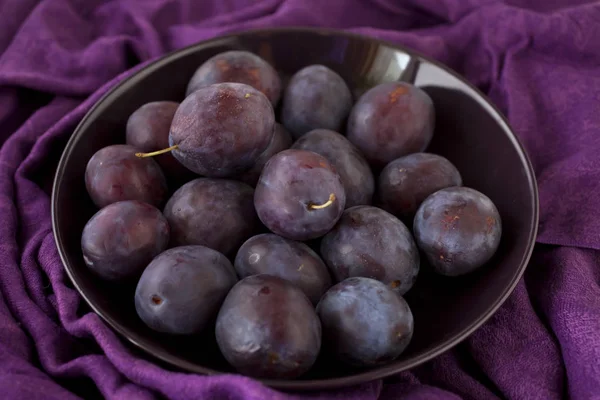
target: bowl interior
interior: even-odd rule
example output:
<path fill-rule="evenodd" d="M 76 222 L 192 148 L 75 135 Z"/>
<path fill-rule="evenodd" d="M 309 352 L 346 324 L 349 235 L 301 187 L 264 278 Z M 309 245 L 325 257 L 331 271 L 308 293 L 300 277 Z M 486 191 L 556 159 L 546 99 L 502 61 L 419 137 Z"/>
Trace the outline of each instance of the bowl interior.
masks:
<path fill-rule="evenodd" d="M 80 246 L 80 236 L 84 225 L 96 210 L 87 195 L 84 183 L 84 171 L 88 160 L 96 151 L 107 145 L 124 142 L 126 120 L 133 111 L 147 102 L 162 100 L 182 101 L 188 81 L 197 67 L 209 57 L 225 50 L 244 49 L 254 52 L 272 63 L 285 79 L 303 66 L 319 63 L 329 66 L 346 79 L 356 96 L 377 83 L 402 79 L 415 83 L 430 94 L 436 106 L 436 132 L 429 151 L 444 155 L 459 168 L 465 185 L 481 191 L 492 199 L 500 211 L 503 225 L 503 236 L 498 252 L 485 268 L 465 277 L 447 278 L 432 275 L 425 265 L 416 285 L 406 296 L 415 316 L 415 332 L 411 344 L 398 360 L 386 366 L 368 370 L 349 370 L 324 357 L 307 376 L 295 381 L 263 381 L 276 388 L 300 390 L 337 387 L 383 377 L 415 366 L 445 351 L 466 337 L 490 317 L 511 292 L 524 270 L 532 250 L 537 226 L 537 194 L 534 177 L 526 155 L 504 119 L 481 94 L 448 69 L 408 50 L 356 35 L 316 29 L 280 29 L 265 31 L 257 31 L 223 37 L 178 51 L 150 65 L 108 93 L 88 114 L 74 133 L 63 155 L 56 177 L 52 203 L 54 232 L 61 257 L 74 284 L 92 308 L 115 329 L 133 343 L 164 362 L 189 371 L 208 374 L 232 371 L 219 354 L 212 336 L 177 339 L 158 334 L 145 327 L 136 315 L 133 304 L 133 288 L 103 283 L 89 273 L 83 262 Z"/>

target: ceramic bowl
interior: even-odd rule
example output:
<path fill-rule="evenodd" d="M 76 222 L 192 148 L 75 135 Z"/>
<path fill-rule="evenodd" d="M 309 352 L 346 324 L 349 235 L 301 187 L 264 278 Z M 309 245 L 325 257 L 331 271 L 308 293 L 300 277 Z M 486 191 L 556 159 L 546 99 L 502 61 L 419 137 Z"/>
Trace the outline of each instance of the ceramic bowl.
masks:
<path fill-rule="evenodd" d="M 126 120 L 132 112 L 147 102 L 162 100 L 183 101 L 188 81 L 198 66 L 210 57 L 222 51 L 240 49 L 252 51 L 269 61 L 285 79 L 304 66 L 317 63 L 326 65 L 338 72 L 348 82 L 356 97 L 372 86 L 385 81 L 406 80 L 422 88 L 434 99 L 436 113 L 436 132 L 428 151 L 443 155 L 455 164 L 461 173 L 465 184 L 488 195 L 498 207 L 502 219 L 503 235 L 500 247 L 489 264 L 474 273 L 458 278 L 447 278 L 423 272 L 416 285 L 406 296 L 414 314 L 414 337 L 407 350 L 395 361 L 384 366 L 363 370 L 349 369 L 323 357 L 308 375 L 296 380 L 263 380 L 265 384 L 279 389 L 294 390 L 327 389 L 351 385 L 389 376 L 422 364 L 457 345 L 489 319 L 508 297 L 523 274 L 533 249 L 538 221 L 538 198 L 534 174 L 526 153 L 505 119 L 484 95 L 453 71 L 437 62 L 406 48 L 359 35 L 321 29 L 284 28 L 246 32 L 217 38 L 176 51 L 150 64 L 112 89 L 89 111 L 74 132 L 64 151 L 55 179 L 52 202 L 53 228 L 60 256 L 74 285 L 91 308 L 125 339 L 168 366 L 199 374 L 216 374 L 233 372 L 221 356 L 212 337 L 173 338 L 153 332 L 142 323 L 135 313 L 132 287 L 104 283 L 90 273 L 83 262 L 80 241 L 83 226 L 96 210 L 85 190 L 84 173 L 87 162 L 96 151 L 105 146 L 124 142 Z"/>

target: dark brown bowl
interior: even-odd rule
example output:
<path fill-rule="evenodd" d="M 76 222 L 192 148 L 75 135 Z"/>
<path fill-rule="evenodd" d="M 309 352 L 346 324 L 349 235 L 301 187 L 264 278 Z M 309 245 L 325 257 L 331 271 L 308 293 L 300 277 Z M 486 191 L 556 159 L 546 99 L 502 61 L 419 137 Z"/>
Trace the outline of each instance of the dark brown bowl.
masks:
<path fill-rule="evenodd" d="M 106 284 L 93 277 L 84 264 L 80 247 L 80 236 L 84 225 L 95 211 L 84 186 L 84 172 L 87 161 L 99 149 L 107 145 L 124 142 L 126 120 L 135 109 L 150 101 L 183 99 L 188 81 L 197 67 L 212 55 L 229 49 L 245 49 L 255 52 L 273 64 L 285 77 L 304 66 L 317 63 L 328 65 L 344 77 L 357 95 L 376 83 L 401 79 L 413 82 L 428 92 L 434 100 L 437 114 L 435 138 L 429 150 L 447 157 L 458 167 L 464 179 L 464 184 L 486 193 L 497 205 L 503 221 L 503 236 L 499 250 L 491 262 L 476 273 L 460 278 L 445 278 L 424 273 L 407 296 L 415 316 L 415 329 L 413 341 L 398 360 L 384 366 L 367 370 L 352 370 L 326 359 L 319 360 L 314 370 L 300 380 L 287 381 L 265 380 L 265 384 L 279 389 L 308 390 L 341 387 L 385 377 L 417 366 L 455 346 L 483 324 L 507 298 L 524 272 L 533 248 L 538 225 L 538 199 L 534 173 L 525 152 L 503 116 L 480 92 L 447 67 L 405 48 L 358 35 L 329 30 L 306 28 L 286 28 L 246 32 L 214 39 L 174 52 L 149 65 L 107 93 L 85 117 L 74 132 L 61 158 L 54 185 L 52 203 L 53 227 L 59 252 L 66 269 L 75 286 L 93 310 L 129 341 L 158 359 L 180 369 L 203 374 L 233 372 L 220 355 L 211 334 L 204 338 L 174 339 L 156 333 L 144 326 L 135 313 L 132 288 Z"/>

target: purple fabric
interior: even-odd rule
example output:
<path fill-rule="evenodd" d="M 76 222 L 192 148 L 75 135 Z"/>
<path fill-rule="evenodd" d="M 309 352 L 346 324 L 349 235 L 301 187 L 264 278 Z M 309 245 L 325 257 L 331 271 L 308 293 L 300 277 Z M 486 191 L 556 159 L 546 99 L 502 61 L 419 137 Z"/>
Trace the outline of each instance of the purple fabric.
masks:
<path fill-rule="evenodd" d="M 252 0 L 119 0 L 0 0 L 0 338 L 0 397 L 10 399 L 91 399 L 94 389 L 107 399 L 297 399 L 563 399 L 600 399 L 600 156 L 600 6 L 599 2 L 578 0 Z M 206 377 L 168 371 L 132 353 L 98 317 L 89 311 L 68 281 L 55 248 L 50 224 L 50 186 L 57 160 L 74 126 L 107 89 L 132 72 L 131 68 L 174 49 L 227 32 L 250 28 L 289 25 L 308 25 L 341 28 L 407 45 L 450 65 L 487 93 L 509 118 L 532 158 L 540 186 L 541 212 L 539 242 L 527 273 L 507 302 L 488 323 L 457 348 L 416 369 L 392 378 L 334 392 L 295 394 L 277 392 L 240 376 Z"/>

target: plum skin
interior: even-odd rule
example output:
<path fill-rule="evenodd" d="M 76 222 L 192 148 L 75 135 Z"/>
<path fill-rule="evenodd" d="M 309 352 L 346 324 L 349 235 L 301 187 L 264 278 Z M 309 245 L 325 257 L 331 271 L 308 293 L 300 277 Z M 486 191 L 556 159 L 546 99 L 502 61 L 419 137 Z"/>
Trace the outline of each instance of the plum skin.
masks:
<path fill-rule="evenodd" d="M 158 255 L 144 270 L 135 291 L 135 306 L 137 314 L 147 326 L 156 331 L 176 335 L 189 335 L 203 332 L 215 318 L 222 303 L 229 291 L 238 280 L 229 260 L 221 253 L 203 246 L 192 245 L 172 248 Z"/>
<path fill-rule="evenodd" d="M 358 205 L 371 205 L 375 187 L 375 180 L 372 172 L 366 160 L 356 147 L 340 133 L 326 129 L 316 129 L 307 133 L 301 137 L 293 144 L 292 148 L 312 151 L 322 155 L 329 161 L 340 176 L 346 192 L 346 209 Z"/>
<path fill-rule="evenodd" d="M 323 340 L 323 349 L 344 363 L 357 367 L 366 367 L 380 365 L 396 359 L 407 347 L 412 339 L 414 328 L 414 319 L 408 303 L 396 292 L 377 280 L 363 277 L 351 277 L 333 286 L 323 296 L 316 309 L 322 324 Z"/>
<path fill-rule="evenodd" d="M 348 118 L 347 137 L 364 155 L 372 167 L 379 169 L 395 159 L 408 154 L 424 151 L 428 146 L 433 136 L 435 124 L 435 115 L 433 101 L 425 91 L 411 84 L 404 82 L 386 82 L 378 85 L 370 89 L 361 96 L 352 109 Z"/>
<path fill-rule="evenodd" d="M 265 166 L 255 189 L 254 204 L 258 215 L 263 224 L 274 233 L 289 239 L 301 241 L 313 239 L 322 236 L 334 226 L 344 209 L 346 200 L 346 196 L 341 179 L 327 160 L 322 156 L 310 151 L 291 149 L 287 149 L 277 154 L 270 159 Z M 328 203 L 332 203 L 323 208 L 314 208 Z"/>
<path fill-rule="evenodd" d="M 95 205 L 100 208 L 119 201 L 132 200 L 138 200 L 161 208 L 168 195 L 168 188 L 166 179 L 159 165 L 152 158 L 140 158 L 135 155 L 140 150 L 130 145 L 110 145 L 97 151 L 88 162 L 85 173 L 85 182 L 87 191 Z"/>
<path fill-rule="evenodd" d="M 201 88 L 217 83 L 231 82 L 247 84 L 263 93 L 267 97 L 275 108 L 281 96 L 281 82 L 278 73 L 267 61 L 256 55 L 247 51 L 232 50 L 220 53 L 212 57 L 206 61 L 196 70 L 187 87 L 186 96 Z"/>
<path fill-rule="evenodd" d="M 499 246 L 502 234 L 502 222 L 498 210 L 492 201 L 482 193 L 474 189 L 466 187 L 449 187 L 438 191 L 431 195 L 422 203 L 415 216 L 413 226 L 415 240 L 429 262 L 437 273 L 447 276 L 460 276 L 471 272 L 481 267 L 490 260 L 497 250 Z"/>
<path fill-rule="evenodd" d="M 401 295 L 410 290 L 416 281 L 420 268 L 420 258 L 418 249 L 408 228 L 398 219 L 384 210 L 371 206 L 356 206 L 346 210 L 334 228 L 324 236 L 321 242 L 320 254 L 328 266 L 335 281 L 339 282 L 351 277 L 361 276 L 376 279 L 388 285 Z"/>
<path fill-rule="evenodd" d="M 228 294 L 218 314 L 215 331 L 218 346 L 226 360 L 237 370 L 244 375 L 259 378 L 294 379 L 302 375 L 310 369 L 317 359 L 321 346 L 321 324 L 311 303 L 301 290 L 288 281 L 271 275 L 262 274 L 250 276 L 239 281 Z"/>
<path fill-rule="evenodd" d="M 275 116 L 271 104 L 264 94 L 248 85 L 237 83 L 218 83 L 196 90 L 184 99 L 178 108 L 173 119 L 169 136 L 169 146 L 177 146 L 172 152 L 174 157 L 191 171 L 203 176 L 225 178 L 235 176 L 251 168 L 270 143 L 274 132 Z"/>
<path fill-rule="evenodd" d="M 87 267 L 97 275 L 106 280 L 124 282 L 138 278 L 148 263 L 157 255 L 167 248 L 169 242 L 170 230 L 167 220 L 158 209 L 148 204 L 137 201 L 123 201 L 108 205 L 97 212 L 85 225 L 81 239 L 81 246 L 84 260 Z"/>
<path fill-rule="evenodd" d="M 320 257 L 310 247 L 303 243 L 286 239 L 272 233 L 265 233 L 250 238 L 241 246 L 235 258 L 234 267 L 239 277 L 244 278 L 251 275 L 268 274 L 288 280 L 300 288 L 315 306 L 323 294 L 332 284 L 328 269 Z"/>
<path fill-rule="evenodd" d="M 415 153 L 397 159 L 389 163 L 381 172 L 378 179 L 378 198 L 383 209 L 404 220 L 411 223 L 418 208 L 428 196 L 441 189 L 454 186 L 462 186 L 462 180 L 461 175 L 455 166 L 447 159 L 439 155 L 428 153 Z"/>
<path fill-rule="evenodd" d="M 293 142 L 293 140 L 289 132 L 280 123 L 275 123 L 275 127 L 273 137 L 268 147 L 259 157 L 251 168 L 240 175 L 239 180 L 251 186 L 255 187 L 259 179 L 265 164 L 266 164 L 271 157 L 278 153 L 291 147 Z"/>
<path fill-rule="evenodd" d="M 205 178 L 198 178 L 180 187 L 171 197 L 164 208 L 164 214 L 171 227 L 171 242 L 172 246 L 193 245 L 202 245 L 216 250 L 228 256 L 232 255 L 242 243 L 254 234 L 259 224 L 254 207 L 254 190 L 249 186 L 241 182 L 227 179 Z"/>
<path fill-rule="evenodd" d="M 347 116 L 351 109 L 353 102 L 351 91 L 342 77 L 326 66 L 317 64 L 308 66 L 296 72 L 291 78 L 285 90 L 282 103 L 281 118 L 282 123 L 292 134 L 296 139 L 309 131 L 319 128 L 330 129 L 336 131 L 340 131 Z"/>

